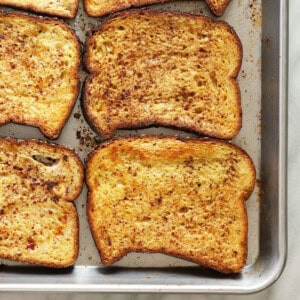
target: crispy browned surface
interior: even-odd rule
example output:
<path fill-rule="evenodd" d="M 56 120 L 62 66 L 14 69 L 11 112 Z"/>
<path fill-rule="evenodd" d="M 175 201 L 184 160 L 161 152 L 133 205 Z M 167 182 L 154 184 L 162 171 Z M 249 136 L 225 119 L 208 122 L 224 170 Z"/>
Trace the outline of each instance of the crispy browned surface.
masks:
<path fill-rule="evenodd" d="M 86 11 L 88 15 L 94 17 L 101 16 L 128 8 L 157 3 L 161 3 L 170 1 L 172 0 L 109 0 L 105 1 L 101 0 L 84 0 L 84 6 Z M 224 12 L 227 6 L 231 0 L 206 0 L 206 1 L 210 8 L 213 13 L 217 16 L 221 16 Z"/>
<path fill-rule="evenodd" d="M 232 0 L 206 0 L 206 1 L 208 4 L 213 13 L 217 16 L 222 16 L 226 8 L 231 1 Z"/>
<path fill-rule="evenodd" d="M 12 260 L 54 267 L 67 267 L 74 263 L 78 254 L 78 218 L 76 209 L 72 201 L 76 199 L 82 189 L 83 175 L 83 166 L 77 155 L 72 151 L 63 147 L 33 140 L 24 141 L 0 138 L 0 257 Z"/>
<path fill-rule="evenodd" d="M 231 144 L 215 140 L 178 139 L 170 137 L 136 137 L 119 139 L 101 144 L 90 156 L 86 171 L 86 180 L 89 192 L 87 209 L 89 224 L 103 264 L 112 264 L 131 251 L 148 252 L 159 252 L 189 260 L 225 273 L 238 272 L 245 266 L 247 254 L 247 215 L 244 201 L 251 195 L 255 182 L 255 168 L 249 156 L 242 150 Z"/>
<path fill-rule="evenodd" d="M 10 6 L 16 7 L 32 11 L 39 13 L 43 13 L 56 16 L 68 18 L 74 18 L 77 12 L 79 0 L 55 0 L 57 1 L 49 0 L 0 0 L 0 4 Z"/>
<path fill-rule="evenodd" d="M 102 24 L 99 29 L 95 31 L 87 41 L 86 62 L 87 67 L 92 74 L 88 78 L 85 85 L 84 98 L 84 106 L 88 119 L 97 132 L 104 138 L 111 137 L 116 129 L 140 127 L 151 125 L 174 126 L 180 128 L 215 137 L 228 139 L 234 136 L 239 132 L 241 125 L 241 116 L 240 93 L 239 87 L 235 79 L 239 71 L 242 58 L 242 49 L 239 39 L 233 30 L 227 23 L 214 21 L 202 16 L 177 13 L 142 11 L 137 10 L 119 14 Z"/>
<path fill-rule="evenodd" d="M 79 89 L 79 78 L 78 71 L 80 60 L 80 50 L 78 41 L 73 31 L 63 22 L 52 19 L 34 17 L 23 14 L 5 14 L 0 12 L 0 125 L 11 122 L 38 127 L 45 136 L 51 139 L 58 137 L 76 101 Z"/>

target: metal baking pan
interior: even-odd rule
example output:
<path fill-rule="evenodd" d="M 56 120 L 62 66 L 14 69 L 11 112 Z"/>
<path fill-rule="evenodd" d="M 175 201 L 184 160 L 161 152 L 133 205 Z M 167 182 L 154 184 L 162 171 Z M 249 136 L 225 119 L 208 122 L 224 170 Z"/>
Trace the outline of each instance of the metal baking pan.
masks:
<path fill-rule="evenodd" d="M 242 41 L 244 56 L 242 68 L 238 78 L 242 94 L 243 128 L 233 142 L 245 149 L 253 159 L 257 170 L 257 185 L 251 197 L 247 202 L 247 208 L 249 220 L 249 238 L 247 267 L 238 275 L 223 275 L 213 271 L 204 270 L 195 264 L 160 254 L 147 254 L 135 253 L 129 254 L 114 266 L 109 268 L 102 266 L 88 227 L 86 216 L 86 187 L 76 202 L 80 219 L 80 253 L 75 267 L 58 270 L 22 264 L 1 260 L 0 275 L 0 291 L 15 291 L 122 292 L 247 293 L 259 291 L 271 285 L 280 275 L 284 267 L 286 255 L 286 140 L 287 133 L 286 120 L 287 91 L 287 0 L 233 0 L 222 18 L 234 27 Z M 99 141 L 98 137 L 92 132 L 82 116 L 79 99 L 59 139 L 54 142 L 74 148 L 83 161 Z M 212 16 L 204 1 L 189 1 L 188 0 L 149 6 L 146 9 L 186 11 Z M 88 18 L 84 12 L 81 4 L 76 18 L 68 22 L 74 29 L 79 39 L 84 43 L 87 33 L 91 27 L 102 22 L 105 18 Z M 37 129 L 13 124 L 9 124 L 0 128 L 0 135 L 26 139 L 31 138 L 45 139 Z M 194 136 L 184 132 L 162 128 L 150 128 L 142 130 L 127 130 L 118 131 L 118 135 L 163 134 L 176 134 L 182 136 Z M 82 68 L 81 75 L 83 80 L 87 74 Z"/>

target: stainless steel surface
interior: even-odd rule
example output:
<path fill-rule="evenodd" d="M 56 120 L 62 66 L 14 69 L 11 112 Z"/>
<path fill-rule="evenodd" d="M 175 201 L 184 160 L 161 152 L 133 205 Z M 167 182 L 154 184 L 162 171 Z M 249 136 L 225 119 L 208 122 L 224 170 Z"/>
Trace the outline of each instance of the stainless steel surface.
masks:
<path fill-rule="evenodd" d="M 86 188 L 76 202 L 80 217 L 80 252 L 76 267 L 65 270 L 50 270 L 46 268 L 28 266 L 2 260 L 3 266 L 0 273 L 0 290 L 60 291 L 147 292 L 165 292 L 248 293 L 265 288 L 278 278 L 283 268 L 286 254 L 286 98 L 286 60 L 287 0 L 253 0 L 233 0 L 222 18 L 234 27 L 242 41 L 244 52 L 242 69 L 238 78 L 242 94 L 243 118 L 243 128 L 234 141 L 248 152 L 253 159 L 257 169 L 258 184 L 252 196 L 247 202 L 247 209 L 249 217 L 249 252 L 247 266 L 239 275 L 221 275 L 212 271 L 202 270 L 194 264 L 159 254 L 130 254 L 119 262 L 116 267 L 103 268 L 88 228 L 85 211 Z M 79 100 L 57 143 L 68 145 L 74 148 L 83 160 L 96 144 L 97 140 L 81 115 Z M 194 1 L 181 1 L 149 6 L 150 9 L 181 10 L 211 15 L 204 2 Z M 10 124 L 0 128 L 0 135 L 22 138 L 37 138 L 44 139 L 37 129 Z M 93 25 L 104 19 L 88 19 L 81 7 L 75 20 L 69 22 L 76 32 L 80 40 L 84 42 L 86 33 Z M 140 134 L 179 134 L 183 136 L 192 136 L 186 133 L 162 128 L 155 129 L 151 128 L 146 130 L 119 131 L 117 135 Z M 82 81 L 86 75 L 82 69 Z"/>

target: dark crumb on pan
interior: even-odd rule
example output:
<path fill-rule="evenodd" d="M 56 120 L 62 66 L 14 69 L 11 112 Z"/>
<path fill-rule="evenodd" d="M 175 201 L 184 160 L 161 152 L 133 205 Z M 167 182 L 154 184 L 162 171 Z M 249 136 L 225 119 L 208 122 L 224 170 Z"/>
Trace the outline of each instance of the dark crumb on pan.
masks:
<path fill-rule="evenodd" d="M 260 205 L 262 202 L 262 190 L 261 181 L 258 179 L 256 179 L 257 195 L 257 201 Z"/>
<path fill-rule="evenodd" d="M 246 78 L 247 77 L 247 73 L 246 75 L 245 70 L 243 70 L 242 69 L 240 77 L 241 76 L 242 78 Z"/>
<path fill-rule="evenodd" d="M 81 116 L 82 115 L 78 112 L 77 112 L 73 114 L 73 116 L 75 119 L 79 119 Z"/>
<path fill-rule="evenodd" d="M 260 6 L 257 0 L 251 0 L 249 4 L 250 11 L 251 13 L 250 18 L 252 21 L 255 26 L 256 24 L 256 27 L 260 27 L 261 25 L 261 11 Z"/>
<path fill-rule="evenodd" d="M 85 128 L 80 127 L 79 130 L 76 131 L 76 138 L 78 141 L 79 147 L 78 145 L 78 150 L 82 152 L 83 151 L 90 151 L 98 145 L 101 141 L 100 137 L 97 136 L 88 128 L 83 127 Z"/>
<path fill-rule="evenodd" d="M 272 45 L 271 40 L 270 38 L 266 38 L 262 40 L 262 41 L 266 47 L 270 49 L 271 47 L 272 49 Z"/>

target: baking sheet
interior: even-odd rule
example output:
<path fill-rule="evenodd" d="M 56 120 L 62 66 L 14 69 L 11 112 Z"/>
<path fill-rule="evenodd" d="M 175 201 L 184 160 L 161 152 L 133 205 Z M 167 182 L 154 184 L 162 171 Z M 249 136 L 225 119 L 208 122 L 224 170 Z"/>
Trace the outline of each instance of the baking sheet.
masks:
<path fill-rule="evenodd" d="M 244 57 L 242 67 L 238 79 L 240 86 L 242 98 L 243 118 L 243 128 L 233 142 L 246 150 L 253 160 L 257 170 L 257 184 L 251 197 L 247 202 L 247 208 L 249 223 L 248 242 L 248 253 L 247 268 L 253 265 L 259 255 L 259 220 L 261 195 L 260 190 L 261 140 L 261 0 L 232 0 L 222 19 L 228 22 L 236 31 L 242 41 Z M 92 131 L 86 122 L 81 111 L 79 98 L 70 117 L 62 132 L 60 138 L 53 142 L 69 146 L 77 152 L 83 161 L 100 140 Z M 80 220 L 80 249 L 76 267 L 101 267 L 101 262 L 89 230 L 86 217 L 86 203 L 87 191 L 85 187 L 76 202 Z M 151 268 L 158 267 L 177 267 L 196 266 L 198 265 L 179 259 L 160 254 L 152 254 L 130 253 L 114 266 L 131 267 L 147 267 Z M 206 4 L 202 1 L 178 1 L 163 4 L 147 6 L 147 9 L 192 12 L 212 16 Z M 84 43 L 88 31 L 94 26 L 107 18 L 91 18 L 87 17 L 81 5 L 75 19 L 68 22 L 75 31 L 80 41 Z M 26 139 L 32 138 L 45 139 L 38 129 L 13 124 L 9 124 L 0 128 L 0 136 L 7 136 Z M 117 136 L 149 134 L 158 134 L 186 136 L 197 136 L 186 132 L 163 128 L 150 128 L 138 130 L 121 130 L 117 132 Z M 21 264 L 0 259 L 0 263 L 8 265 L 19 265 Z M 80 72 L 82 83 L 87 74 L 82 67 Z"/>

